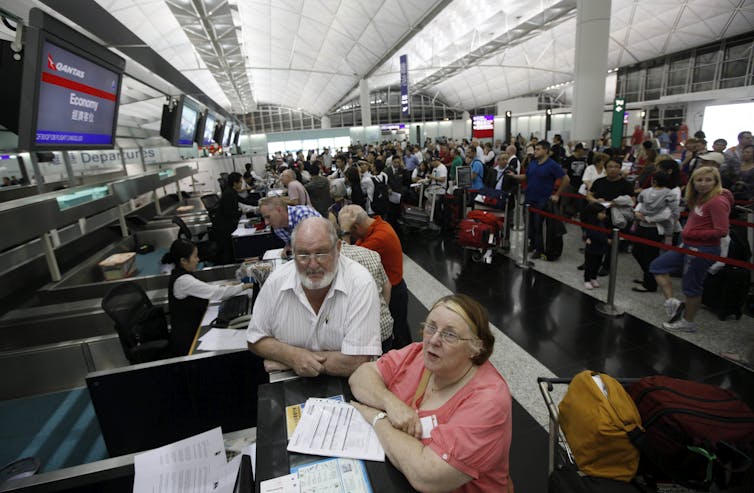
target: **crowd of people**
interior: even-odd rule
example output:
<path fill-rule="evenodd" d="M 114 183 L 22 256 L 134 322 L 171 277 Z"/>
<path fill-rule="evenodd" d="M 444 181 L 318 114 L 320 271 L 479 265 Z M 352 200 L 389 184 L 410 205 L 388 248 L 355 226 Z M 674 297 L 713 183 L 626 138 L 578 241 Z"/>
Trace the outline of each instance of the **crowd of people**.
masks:
<path fill-rule="evenodd" d="M 345 152 L 277 155 L 270 160 L 269 172 L 287 192 L 287 196 L 269 196 L 245 206 L 245 194 L 257 192 L 270 177 L 230 173 L 219 209 L 226 208 L 230 226 L 248 206 L 265 220 L 285 244 L 284 256 L 291 260 L 274 271 L 259 292 L 247 332 L 248 348 L 264 360 L 267 371 L 290 370 L 307 377 L 325 374 L 348 377 L 358 411 L 372 424 L 389 458 L 417 490 L 506 491 L 512 484 L 507 470 L 511 433 L 511 398 L 504 379 L 488 361 L 494 341 L 484 307 L 461 293 L 439 299 L 421 325 L 421 342 L 414 343 L 407 321 L 408 291 L 403 276 L 402 243 L 394 225 L 402 203 L 416 199 L 413 184 L 420 180 L 443 193 L 453 185 L 456 168 L 470 166 L 472 189 L 492 188 L 509 193 L 521 185 L 525 201 L 537 209 L 555 203 L 563 215 L 577 217 L 584 223 L 584 281 L 586 289 L 597 289 L 609 265 L 611 239 L 605 231 L 614 227 L 660 244 L 676 241 L 689 252 L 665 251 L 647 244 L 632 244 L 632 254 L 644 273 L 634 290 L 641 292 L 661 291 L 668 320 L 664 325 L 667 330 L 693 331 L 705 278 L 712 262 L 692 252 L 722 255 L 735 195 L 751 201 L 752 148 L 750 131 L 740 133 L 738 146 L 728 149 L 718 141 L 710 152 L 700 135 L 689 138 L 679 159 L 656 148 L 656 141 L 644 140 L 629 149 L 591 148 L 583 143 L 516 138 L 511 144 L 428 139 L 424 146 L 389 143 L 353 146 Z M 191 326 L 208 299 L 220 299 L 249 287 L 211 288 L 192 276 L 198 259 L 196 249 L 178 242 L 173 246 L 176 268 L 170 283 L 171 302 Z M 531 239 L 533 257 L 542 258 L 544 248 L 539 218 L 532 218 Z M 683 302 L 674 295 L 670 274 L 682 273 Z M 472 417 L 489 408 L 483 423 Z"/>

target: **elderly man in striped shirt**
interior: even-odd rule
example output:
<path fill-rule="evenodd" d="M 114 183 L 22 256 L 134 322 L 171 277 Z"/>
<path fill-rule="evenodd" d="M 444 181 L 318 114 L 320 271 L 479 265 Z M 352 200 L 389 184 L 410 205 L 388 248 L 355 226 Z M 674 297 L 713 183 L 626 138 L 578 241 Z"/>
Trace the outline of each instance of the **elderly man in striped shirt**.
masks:
<path fill-rule="evenodd" d="M 374 279 L 364 266 L 340 254 L 341 246 L 334 225 L 322 217 L 305 218 L 293 231 L 291 242 L 294 260 L 275 270 L 264 284 L 257 298 L 247 332 L 248 348 L 264 359 L 267 371 L 291 369 L 298 375 L 311 377 L 323 374 L 348 376 L 361 364 L 381 354 L 380 303 Z"/>

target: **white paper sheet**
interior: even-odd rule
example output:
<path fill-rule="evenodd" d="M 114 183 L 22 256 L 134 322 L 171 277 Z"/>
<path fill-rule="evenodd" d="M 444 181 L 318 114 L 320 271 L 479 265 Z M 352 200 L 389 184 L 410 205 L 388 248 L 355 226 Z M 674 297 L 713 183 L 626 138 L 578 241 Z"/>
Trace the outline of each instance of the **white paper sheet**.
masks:
<path fill-rule="evenodd" d="M 339 457 L 378 461 L 384 462 L 385 456 L 384 451 L 373 429 L 355 408 L 349 404 L 328 399 L 311 398 L 306 401 L 303 414 L 290 441 L 287 450 L 294 452 L 331 457 Z"/>
<path fill-rule="evenodd" d="M 216 319 L 219 313 L 220 306 L 218 303 L 213 305 L 209 305 L 206 310 L 200 326 L 206 326 L 210 325 L 210 323 Z"/>
<path fill-rule="evenodd" d="M 298 474 L 296 473 L 267 480 L 260 483 L 260 493 L 300 493 Z"/>
<path fill-rule="evenodd" d="M 225 476 L 228 472 L 221 428 L 219 427 L 204 433 L 152 450 L 134 456 L 135 475 L 133 493 L 147 492 L 152 493 L 170 492 L 179 493 L 212 493 L 232 491 L 235 475 L 230 482 L 230 490 L 220 488 L 229 482 Z"/>
<path fill-rule="evenodd" d="M 283 247 L 279 249 L 274 249 L 268 250 L 264 253 L 263 260 L 270 260 L 281 259 L 281 255 L 283 251 Z"/>
<path fill-rule="evenodd" d="M 200 343 L 197 349 L 204 351 L 232 350 L 237 349 L 247 349 L 246 330 L 224 329 L 212 328 L 199 339 Z"/>

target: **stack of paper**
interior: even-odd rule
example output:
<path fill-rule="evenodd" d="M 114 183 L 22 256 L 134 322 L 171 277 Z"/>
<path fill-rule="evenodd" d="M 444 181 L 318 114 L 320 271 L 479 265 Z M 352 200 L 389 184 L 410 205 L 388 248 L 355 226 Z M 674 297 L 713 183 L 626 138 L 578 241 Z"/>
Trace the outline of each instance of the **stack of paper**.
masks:
<path fill-rule="evenodd" d="M 385 453 L 372 426 L 368 423 L 354 407 L 347 403 L 329 399 L 310 398 L 306 402 L 300 419 L 291 438 L 287 449 L 292 452 L 331 457 L 337 457 L 380 461 L 385 462 Z"/>
<path fill-rule="evenodd" d="M 221 428 L 219 427 L 207 432 L 149 451 L 134 456 L 135 475 L 133 493 L 165 491 L 192 493 L 197 492 L 232 493 L 242 456 L 238 455 L 230 462 L 226 462 L 226 458 Z"/>
<path fill-rule="evenodd" d="M 204 351 L 247 349 L 246 330 L 221 329 L 213 328 L 199 338 L 200 343 L 197 349 Z"/>

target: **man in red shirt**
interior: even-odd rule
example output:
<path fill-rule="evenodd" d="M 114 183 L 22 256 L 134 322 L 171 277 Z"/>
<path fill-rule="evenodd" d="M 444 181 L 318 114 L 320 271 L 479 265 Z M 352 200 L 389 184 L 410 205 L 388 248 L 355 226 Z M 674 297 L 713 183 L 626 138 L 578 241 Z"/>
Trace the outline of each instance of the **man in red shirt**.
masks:
<path fill-rule="evenodd" d="M 407 319 L 408 292 L 406 284 L 403 278 L 403 255 L 402 248 L 399 238 L 390 224 L 382 220 L 380 216 L 369 217 L 364 209 L 357 205 L 349 205 L 342 208 L 338 217 L 341 230 L 350 234 L 351 238 L 357 240 L 355 244 L 380 253 L 382 263 L 392 287 L 389 305 L 390 312 L 394 320 L 393 331 L 393 349 L 400 349 L 412 342 Z"/>

